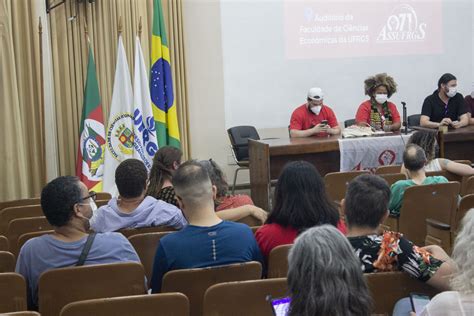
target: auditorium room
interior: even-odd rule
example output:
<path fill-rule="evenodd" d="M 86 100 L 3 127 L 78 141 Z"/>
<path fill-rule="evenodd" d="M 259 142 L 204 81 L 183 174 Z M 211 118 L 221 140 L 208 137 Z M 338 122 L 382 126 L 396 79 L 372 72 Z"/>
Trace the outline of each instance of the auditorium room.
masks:
<path fill-rule="evenodd" d="M 35 316 L 359 316 L 382 315 L 405 316 L 474 316 L 474 111 L 474 0 L 0 0 L 0 125 L 3 129 L 0 148 L 0 315 Z"/>

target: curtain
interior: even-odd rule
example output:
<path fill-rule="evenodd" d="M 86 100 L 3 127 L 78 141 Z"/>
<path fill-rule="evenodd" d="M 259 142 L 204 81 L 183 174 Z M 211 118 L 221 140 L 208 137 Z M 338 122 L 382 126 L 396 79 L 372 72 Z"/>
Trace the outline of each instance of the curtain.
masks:
<path fill-rule="evenodd" d="M 0 123 L 3 129 L 0 145 L 0 158 L 2 162 L 0 166 L 0 173 L 2 177 L 0 184 L 0 201 L 38 196 L 45 179 L 45 160 L 43 154 L 44 147 L 42 134 L 45 130 L 42 125 L 41 94 L 41 81 L 38 24 L 38 16 L 34 5 L 31 5 L 30 0 L 0 0 L 0 73 L 2 79 L 0 83 Z"/>
<path fill-rule="evenodd" d="M 66 0 L 65 4 L 58 7 L 50 13 L 51 38 L 58 137 L 59 174 L 74 174 L 76 161 L 80 122 L 87 63 L 87 49 L 88 45 L 85 32 L 87 31 L 94 53 L 100 92 L 104 115 L 104 123 L 107 124 L 112 92 L 115 68 L 119 21 L 121 20 L 122 34 L 133 82 L 134 41 L 138 31 L 140 18 L 142 23 L 141 42 L 147 67 L 149 68 L 150 58 L 150 45 L 153 9 L 153 0 L 102 0 L 91 4 L 86 1 L 80 3 L 74 0 Z M 171 58 L 176 99 L 179 115 L 179 120 L 183 149 L 187 156 L 187 112 L 184 71 L 184 53 L 182 27 L 181 2 L 176 0 L 163 0 L 164 9 L 170 47 L 172 54 Z"/>

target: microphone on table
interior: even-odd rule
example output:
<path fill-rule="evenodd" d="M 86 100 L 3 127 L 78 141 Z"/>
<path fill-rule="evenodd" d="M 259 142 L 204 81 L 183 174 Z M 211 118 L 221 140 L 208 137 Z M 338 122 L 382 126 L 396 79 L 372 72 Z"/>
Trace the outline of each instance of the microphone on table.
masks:
<path fill-rule="evenodd" d="M 401 100 L 403 115 L 403 120 L 404 132 L 406 136 L 408 133 L 408 127 L 407 117 L 406 102 L 402 101 Z"/>

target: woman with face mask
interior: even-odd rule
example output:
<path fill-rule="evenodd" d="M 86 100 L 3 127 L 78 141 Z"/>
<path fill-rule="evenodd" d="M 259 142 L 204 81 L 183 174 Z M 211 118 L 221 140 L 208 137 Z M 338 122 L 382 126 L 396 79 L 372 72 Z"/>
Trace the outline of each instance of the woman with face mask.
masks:
<path fill-rule="evenodd" d="M 386 73 L 382 73 L 370 77 L 365 80 L 365 94 L 371 98 L 363 102 L 359 107 L 356 116 L 356 124 L 362 126 L 371 126 L 376 130 L 389 132 L 392 131 L 397 131 L 401 128 L 400 115 L 394 103 L 387 101 L 397 90 L 397 85 L 392 77 L 387 75 Z"/>
<path fill-rule="evenodd" d="M 438 128 L 442 126 L 448 126 L 456 129 L 462 127 L 469 125 L 469 119 L 466 110 L 465 100 L 461 94 L 457 92 L 457 80 L 455 76 L 449 73 L 445 73 L 440 78 L 438 82 L 438 89 L 433 92 L 433 94 L 425 98 L 422 108 L 420 122 L 420 126 L 427 128 Z"/>

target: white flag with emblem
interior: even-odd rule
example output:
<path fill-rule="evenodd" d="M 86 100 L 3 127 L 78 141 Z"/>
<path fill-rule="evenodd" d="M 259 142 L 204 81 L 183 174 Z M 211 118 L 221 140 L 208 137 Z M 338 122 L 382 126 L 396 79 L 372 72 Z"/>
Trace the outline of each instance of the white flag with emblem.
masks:
<path fill-rule="evenodd" d="M 133 94 L 129 68 L 121 36 L 119 36 L 117 58 L 112 98 L 108 123 L 106 131 L 106 145 L 104 165 L 103 190 L 112 194 L 112 196 L 117 196 L 118 194 L 115 184 L 115 171 L 117 166 L 123 161 L 134 156 L 134 137 L 133 100 Z"/>
<path fill-rule="evenodd" d="M 145 165 L 148 171 L 151 169 L 153 158 L 158 149 L 155 124 L 151 105 L 151 101 L 147 71 L 139 38 L 137 35 L 136 39 L 135 54 L 134 77 L 134 98 L 133 102 L 134 106 L 134 129 L 135 133 L 134 158 L 141 160 Z"/>

